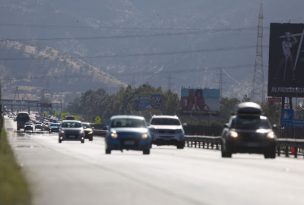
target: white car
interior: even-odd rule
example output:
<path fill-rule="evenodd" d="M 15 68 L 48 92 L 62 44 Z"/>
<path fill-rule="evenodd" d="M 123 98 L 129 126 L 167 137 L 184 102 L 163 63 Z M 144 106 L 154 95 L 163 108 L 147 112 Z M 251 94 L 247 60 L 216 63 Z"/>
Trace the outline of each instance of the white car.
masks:
<path fill-rule="evenodd" d="M 35 130 L 35 126 L 34 123 L 30 122 L 26 122 L 24 126 L 24 131 L 34 131 Z"/>
<path fill-rule="evenodd" d="M 183 127 L 179 119 L 175 114 L 175 116 L 165 115 L 153 115 L 150 121 L 149 130 L 152 137 L 152 143 L 158 145 L 172 145 L 176 146 L 178 149 L 183 149 L 185 145 L 185 139 L 184 135 L 185 135 Z"/>

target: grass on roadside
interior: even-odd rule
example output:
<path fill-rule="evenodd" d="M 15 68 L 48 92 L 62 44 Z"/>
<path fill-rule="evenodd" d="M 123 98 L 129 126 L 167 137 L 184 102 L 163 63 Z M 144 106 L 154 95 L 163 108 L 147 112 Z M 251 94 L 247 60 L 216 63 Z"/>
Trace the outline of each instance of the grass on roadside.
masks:
<path fill-rule="evenodd" d="M 0 205 L 31 205 L 31 200 L 29 188 L 24 176 L 23 175 L 20 168 L 17 163 L 14 155 L 11 148 L 8 143 L 6 134 L 3 129 L 0 134 Z"/>

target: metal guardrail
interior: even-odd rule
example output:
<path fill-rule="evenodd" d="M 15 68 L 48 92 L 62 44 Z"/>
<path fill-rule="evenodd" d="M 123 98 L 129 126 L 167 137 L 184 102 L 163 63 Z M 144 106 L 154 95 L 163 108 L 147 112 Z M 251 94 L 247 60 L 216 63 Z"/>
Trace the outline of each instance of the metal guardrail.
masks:
<path fill-rule="evenodd" d="M 304 139 L 298 139 L 282 138 L 278 138 L 276 142 L 277 146 L 277 156 L 285 155 L 287 157 L 291 156 L 289 155 L 294 155 L 295 159 L 299 156 L 303 156 L 304 159 Z M 221 144 L 222 144 L 220 136 L 206 136 L 190 135 L 186 135 L 185 138 L 185 142 L 187 147 L 190 147 L 206 149 L 221 150 Z M 94 131 L 94 136 L 97 136 L 104 137 L 106 133 L 106 130 L 102 130 L 96 129 Z"/>
<path fill-rule="evenodd" d="M 281 156 L 283 154 L 287 157 L 291 156 L 289 155 L 294 155 L 294 158 L 298 158 L 300 155 L 304 157 L 304 139 L 297 139 L 283 138 L 279 138 L 276 140 L 277 152 L 277 156 Z M 212 149 L 219 150 L 221 149 L 221 137 L 219 136 L 189 136 L 189 135 L 185 137 L 186 141 L 186 146 L 189 147 L 208 149 Z"/>

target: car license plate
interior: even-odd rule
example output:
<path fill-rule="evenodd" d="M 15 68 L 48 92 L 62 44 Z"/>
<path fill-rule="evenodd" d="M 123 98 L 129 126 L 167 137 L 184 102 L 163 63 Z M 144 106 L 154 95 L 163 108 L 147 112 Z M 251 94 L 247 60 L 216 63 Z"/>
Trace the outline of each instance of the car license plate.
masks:
<path fill-rule="evenodd" d="M 134 145 L 135 143 L 135 142 L 131 140 L 124 141 L 124 144 L 127 145 Z"/>

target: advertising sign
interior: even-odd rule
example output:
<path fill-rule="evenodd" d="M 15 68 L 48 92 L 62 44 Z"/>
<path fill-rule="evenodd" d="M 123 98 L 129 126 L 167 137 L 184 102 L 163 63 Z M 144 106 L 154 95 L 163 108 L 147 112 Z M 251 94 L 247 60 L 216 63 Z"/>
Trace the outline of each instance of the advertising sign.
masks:
<path fill-rule="evenodd" d="M 181 91 L 181 105 L 183 113 L 195 114 L 214 113 L 218 112 L 219 111 L 219 107 L 220 93 L 219 89 L 198 89 L 182 88 Z"/>
<path fill-rule="evenodd" d="M 304 97 L 304 82 L 303 78 L 304 74 L 304 24 L 295 24 L 287 23 L 283 24 L 277 23 L 271 23 L 270 28 L 269 62 L 268 83 L 268 96 L 275 96 L 298 97 Z"/>
<path fill-rule="evenodd" d="M 142 95 L 138 96 L 135 103 L 136 107 L 137 110 L 141 110 L 141 111 L 145 110 L 154 109 L 160 109 L 163 103 L 163 96 L 160 94 L 153 94 L 149 95 Z"/>

